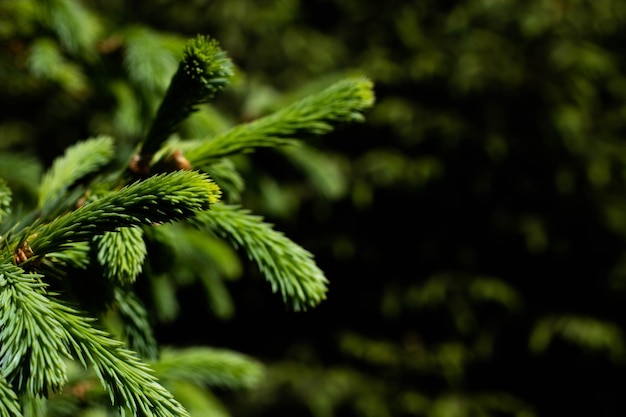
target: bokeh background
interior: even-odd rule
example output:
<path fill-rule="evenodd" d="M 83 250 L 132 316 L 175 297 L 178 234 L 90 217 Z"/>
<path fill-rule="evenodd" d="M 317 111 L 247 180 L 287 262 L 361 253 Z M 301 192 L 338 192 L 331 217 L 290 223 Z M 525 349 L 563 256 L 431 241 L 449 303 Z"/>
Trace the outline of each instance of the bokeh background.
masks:
<path fill-rule="evenodd" d="M 626 3 L 620 0 L 415 0 L 411 1 L 299 0 L 136 0 L 4 0 L 0 4 L 0 173 L 27 205 L 42 170 L 71 143 L 102 133 L 114 135 L 121 150 L 130 149 L 142 134 L 149 116 L 166 88 L 185 40 L 199 33 L 215 36 L 239 68 L 232 85 L 185 125 L 187 136 L 204 135 L 263 115 L 347 75 L 364 75 L 374 80 L 377 102 L 364 124 L 344 126 L 300 149 L 264 150 L 236 160 L 247 183 L 241 201 L 313 253 L 331 282 L 328 299 L 313 311 L 291 313 L 270 290 L 254 267 L 224 251 L 221 274 L 226 292 L 208 308 L 203 287 L 190 279 L 172 288 L 179 303 L 154 320 L 161 343 L 184 346 L 202 344 L 230 348 L 252 355 L 267 364 L 266 377 L 257 389 L 218 393 L 226 406 L 221 412 L 238 416 L 385 417 L 545 416 L 564 415 L 623 416 L 626 412 L 623 392 L 626 374 L 626 62 L 624 58 Z"/>

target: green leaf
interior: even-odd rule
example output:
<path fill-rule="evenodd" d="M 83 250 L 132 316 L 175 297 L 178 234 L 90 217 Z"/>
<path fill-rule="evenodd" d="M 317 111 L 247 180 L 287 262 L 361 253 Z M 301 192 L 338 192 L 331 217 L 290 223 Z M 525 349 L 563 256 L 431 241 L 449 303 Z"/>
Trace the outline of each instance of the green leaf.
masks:
<path fill-rule="evenodd" d="M 349 122 L 363 121 L 362 111 L 372 106 L 374 102 L 373 83 L 365 78 L 355 78 L 340 81 L 320 92 L 307 97 L 271 115 L 246 124 L 242 124 L 212 138 L 194 142 L 186 149 L 185 156 L 192 165 L 198 167 L 209 165 L 216 159 L 242 152 L 247 152 L 259 147 L 273 147 L 283 145 L 310 135 L 323 135 L 333 130 L 335 124 Z"/>
<path fill-rule="evenodd" d="M 191 222 L 206 227 L 217 235 L 227 239 L 233 244 L 244 248 L 250 258 L 256 262 L 260 270 L 271 284 L 273 292 L 280 292 L 285 302 L 290 303 L 296 312 L 319 304 L 325 297 L 327 289 L 327 280 L 323 273 L 315 263 L 312 254 L 286 237 L 280 232 L 273 229 L 272 225 L 264 222 L 262 217 L 250 214 L 248 210 L 242 209 L 234 205 L 216 204 L 210 212 L 201 213 Z"/>
<path fill-rule="evenodd" d="M 76 181 L 88 174 L 93 172 L 110 161 L 114 154 L 114 149 L 113 140 L 109 137 L 101 136 L 80 142 L 67 149 L 63 157 L 57 158 L 54 162 L 50 170 L 46 172 L 41 182 L 39 196 L 39 207 L 43 207 L 47 203 L 51 202 L 61 197 L 64 191 L 68 188 Z"/>

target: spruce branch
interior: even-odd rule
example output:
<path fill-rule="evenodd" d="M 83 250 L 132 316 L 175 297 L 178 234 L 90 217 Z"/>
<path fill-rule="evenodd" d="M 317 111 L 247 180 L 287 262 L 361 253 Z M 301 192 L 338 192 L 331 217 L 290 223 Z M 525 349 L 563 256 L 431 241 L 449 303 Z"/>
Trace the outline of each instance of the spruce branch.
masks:
<path fill-rule="evenodd" d="M 125 285 L 133 283 L 140 272 L 147 253 L 145 242 L 143 240 L 143 231 L 138 227 L 122 227 L 113 232 L 107 232 L 100 236 L 95 237 L 95 241 L 97 248 L 97 258 L 100 264 L 104 269 L 105 276 L 112 281 L 121 285 Z"/>
<path fill-rule="evenodd" d="M 128 227 L 142 224 L 163 223 L 188 218 L 200 211 L 205 210 L 219 199 L 220 193 L 219 187 L 204 174 L 192 171 L 178 171 L 173 173 L 156 175 L 145 180 L 134 183 L 93 202 L 86 204 L 71 212 L 55 219 L 49 223 L 34 229 L 28 243 L 33 253 L 38 256 L 62 250 L 69 242 L 89 241 L 96 236 L 113 231 L 120 227 Z"/>
<path fill-rule="evenodd" d="M 362 111 L 372 106 L 374 101 L 373 84 L 368 78 L 352 78 L 337 82 L 326 89 L 296 102 L 277 112 L 249 123 L 238 125 L 227 131 L 212 138 L 194 142 L 188 146 L 185 155 L 192 166 L 199 167 L 210 165 L 214 160 L 237 153 L 250 151 L 258 147 L 273 147 L 283 145 L 306 136 L 325 134 L 333 130 L 333 126 L 338 123 L 363 121 Z"/>
<path fill-rule="evenodd" d="M 139 298 L 131 291 L 124 290 L 118 287 L 114 291 L 115 300 L 123 325 L 122 331 L 127 340 L 129 347 L 136 352 L 141 357 L 150 360 L 156 360 L 158 352 L 157 342 L 154 336 L 150 323 L 148 313 Z"/>
<path fill-rule="evenodd" d="M 20 405 L 17 396 L 5 378 L 4 375 L 0 374 L 0 415 L 5 416 L 22 417 L 22 414 L 20 410 Z"/>
<path fill-rule="evenodd" d="M 262 216 L 252 215 L 249 211 L 234 205 L 228 205 L 219 203 L 213 206 L 211 211 L 202 213 L 190 220 L 195 224 L 206 227 L 218 236 L 225 238 L 235 245 L 243 247 L 251 259 L 255 261 L 259 268 L 271 285 L 274 292 L 280 291 L 285 303 L 290 303 L 294 310 L 299 311 L 319 304 L 325 297 L 327 289 L 327 280 L 323 273 L 315 263 L 312 254 L 289 239 L 283 234 L 273 229 L 272 225 L 264 222 Z"/>
<path fill-rule="evenodd" d="M 180 380 L 192 382 L 198 385 L 206 385 L 215 387 L 235 389 L 251 387 L 259 382 L 263 373 L 263 367 L 259 362 L 243 354 L 227 350 L 204 347 L 194 347 L 183 349 L 162 349 L 160 360 L 152 365 L 155 373 L 164 383 L 171 380 Z"/>
<path fill-rule="evenodd" d="M 10 263 L 0 263 L 0 270 L 0 361 L 0 371 L 18 392 L 38 395 L 49 391 L 58 392 L 67 379 L 63 358 L 71 358 L 56 312 L 52 309 L 43 293 L 45 286 L 40 280 L 41 276 L 34 274 L 25 274 L 22 269 Z"/>
<path fill-rule="evenodd" d="M 114 148 L 113 141 L 110 137 L 104 136 L 95 137 L 78 143 L 68 148 L 62 157 L 55 159 L 52 166 L 44 175 L 41 181 L 39 193 L 39 208 L 43 207 L 46 203 L 51 202 L 59 198 L 66 189 L 70 187 L 73 183 L 86 175 L 95 171 L 110 161 L 114 155 Z"/>
<path fill-rule="evenodd" d="M 161 146 L 170 135 L 178 130 L 180 125 L 199 105 L 208 101 L 217 92 L 225 87 L 233 73 L 232 63 L 225 53 L 219 46 L 218 42 L 205 36 L 198 36 L 186 44 L 181 62 L 170 84 L 140 151 L 142 158 L 146 159 L 158 151 Z"/>
<path fill-rule="evenodd" d="M 103 387 L 109 392 L 112 403 L 118 406 L 123 415 L 159 417 L 179 417 L 188 414 L 156 380 L 147 364 L 140 361 L 135 354 L 124 347 L 122 343 L 110 338 L 108 334 L 91 326 L 91 320 L 82 316 L 79 312 L 54 299 L 50 294 L 46 294 L 46 286 L 39 279 L 40 275 L 29 273 L 10 263 L 0 264 L 0 317 L 3 326 L 0 332 L 0 370 L 19 391 L 34 396 L 45 395 L 49 390 L 58 391 L 67 380 L 65 365 L 61 358 L 77 357 L 84 366 L 92 365 Z"/>
<path fill-rule="evenodd" d="M 148 365 L 138 359 L 136 355 L 124 347 L 122 343 L 109 337 L 107 333 L 90 326 L 89 320 L 82 317 L 74 310 L 54 300 L 49 300 L 59 317 L 73 352 L 84 366 L 92 365 L 101 383 L 109 393 L 112 404 L 117 405 L 123 415 L 154 417 L 181 417 L 189 415 L 166 389 L 159 384 Z"/>

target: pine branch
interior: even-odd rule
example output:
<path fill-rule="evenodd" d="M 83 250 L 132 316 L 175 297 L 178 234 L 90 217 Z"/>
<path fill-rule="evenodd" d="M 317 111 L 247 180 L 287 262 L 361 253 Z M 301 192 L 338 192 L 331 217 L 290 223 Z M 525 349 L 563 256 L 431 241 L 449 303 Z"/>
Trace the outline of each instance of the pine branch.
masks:
<path fill-rule="evenodd" d="M 152 365 L 156 375 L 165 382 L 172 380 L 180 380 L 192 382 L 198 385 L 205 385 L 224 388 L 238 388 L 251 387 L 259 382 L 263 373 L 262 365 L 257 361 L 242 354 L 231 351 L 202 347 L 183 349 L 164 349 L 158 362 Z"/>
<path fill-rule="evenodd" d="M 188 42 L 185 48 L 183 57 L 158 110 L 154 121 L 139 154 L 144 158 L 152 157 L 171 134 L 177 131 L 180 125 L 199 105 L 208 101 L 217 92 L 224 88 L 233 72 L 232 63 L 224 51 L 220 49 L 218 42 L 207 37 L 200 36 Z"/>
<path fill-rule="evenodd" d="M 5 378 L 3 374 L 0 374 L 0 415 L 5 416 L 22 417 L 19 402 L 17 396 L 8 383 Z"/>
<path fill-rule="evenodd" d="M 246 124 L 242 124 L 212 138 L 197 142 L 186 151 L 185 155 L 192 166 L 199 167 L 210 165 L 214 160 L 237 153 L 250 151 L 259 147 L 273 147 L 283 145 L 305 136 L 325 134 L 333 130 L 333 124 L 345 122 L 355 122 L 364 120 L 361 111 L 372 106 L 374 101 L 372 82 L 366 78 L 344 79 L 318 93 L 307 97 L 271 115 Z"/>
<path fill-rule="evenodd" d="M 137 227 L 123 227 L 96 237 L 95 241 L 98 251 L 97 258 L 100 264 L 104 269 L 105 276 L 113 282 L 124 285 L 133 283 L 140 272 L 147 253 L 145 242 L 143 240 L 143 233 L 141 229 Z"/>
<path fill-rule="evenodd" d="M 205 175 L 191 171 L 178 171 L 173 173 L 157 175 L 130 185 L 55 219 L 49 223 L 34 229 L 28 243 L 36 256 L 42 256 L 49 253 L 60 251 L 70 242 L 88 241 L 106 232 L 114 231 L 119 227 L 128 227 L 143 224 L 162 223 L 191 217 L 199 211 L 205 210 L 219 199 L 220 192 L 218 186 Z"/>
<path fill-rule="evenodd" d="M 262 217 L 250 214 L 248 210 L 242 209 L 235 205 L 215 204 L 210 212 L 201 213 L 190 221 L 194 223 L 208 228 L 219 236 L 227 239 L 235 245 L 243 247 L 251 258 L 256 262 L 260 270 L 271 284 L 273 292 L 280 291 L 284 301 L 289 302 L 296 311 L 303 310 L 316 305 L 324 299 L 327 289 L 327 280 L 322 272 L 315 263 L 311 254 L 276 230 L 270 224 L 264 223 Z"/>
<path fill-rule="evenodd" d="M 65 190 L 71 186 L 74 182 L 88 174 L 93 172 L 110 161 L 114 154 L 114 149 L 113 140 L 109 137 L 101 136 L 80 142 L 67 149 L 63 157 L 57 158 L 53 163 L 52 167 L 45 174 L 41 181 L 39 195 L 39 207 L 60 197 Z"/>

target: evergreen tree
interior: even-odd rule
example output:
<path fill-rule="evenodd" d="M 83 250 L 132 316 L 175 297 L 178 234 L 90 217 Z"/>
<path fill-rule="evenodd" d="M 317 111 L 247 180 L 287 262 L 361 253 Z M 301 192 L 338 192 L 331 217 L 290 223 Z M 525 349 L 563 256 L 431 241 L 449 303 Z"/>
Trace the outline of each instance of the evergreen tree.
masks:
<path fill-rule="evenodd" d="M 270 115 L 203 138 L 188 138 L 180 133 L 183 122 L 229 83 L 234 71 L 231 61 L 215 40 L 200 35 L 186 44 L 183 55 L 158 108 L 147 102 L 155 115 L 146 135 L 131 148 L 117 148 L 114 138 L 104 135 L 77 142 L 52 163 L 36 186 L 36 201 L 12 201 L 12 184 L 20 183 L 15 173 L 3 170 L 0 188 L 0 414 L 19 416 L 75 416 L 115 406 L 123 416 L 175 416 L 219 414 L 225 412 L 205 387 L 234 388 L 248 386 L 260 380 L 261 364 L 243 354 L 205 347 L 159 350 L 146 306 L 134 291 L 137 281 L 147 282 L 157 301 L 153 305 L 160 317 L 170 318 L 177 313 L 172 284 L 190 271 L 204 284 L 213 308 L 224 315 L 232 308 L 221 277 L 225 274 L 223 240 L 244 251 L 290 308 L 298 312 L 315 306 L 326 297 L 327 280 L 308 252 L 240 204 L 239 196 L 243 182 L 231 157 L 260 148 L 293 144 L 299 139 L 329 133 L 336 124 L 363 120 L 362 112 L 373 104 L 372 83 L 364 78 L 348 78 L 295 102 Z M 74 1 L 49 3 L 61 44 L 70 52 L 86 47 L 89 41 L 72 32 L 71 19 L 82 10 Z M 31 59 L 61 59 L 55 53 L 56 43 L 34 44 Z M 33 63 L 58 83 L 65 79 L 67 68 L 57 62 L 51 67 Z M 65 74 L 56 80 L 55 71 Z"/>

